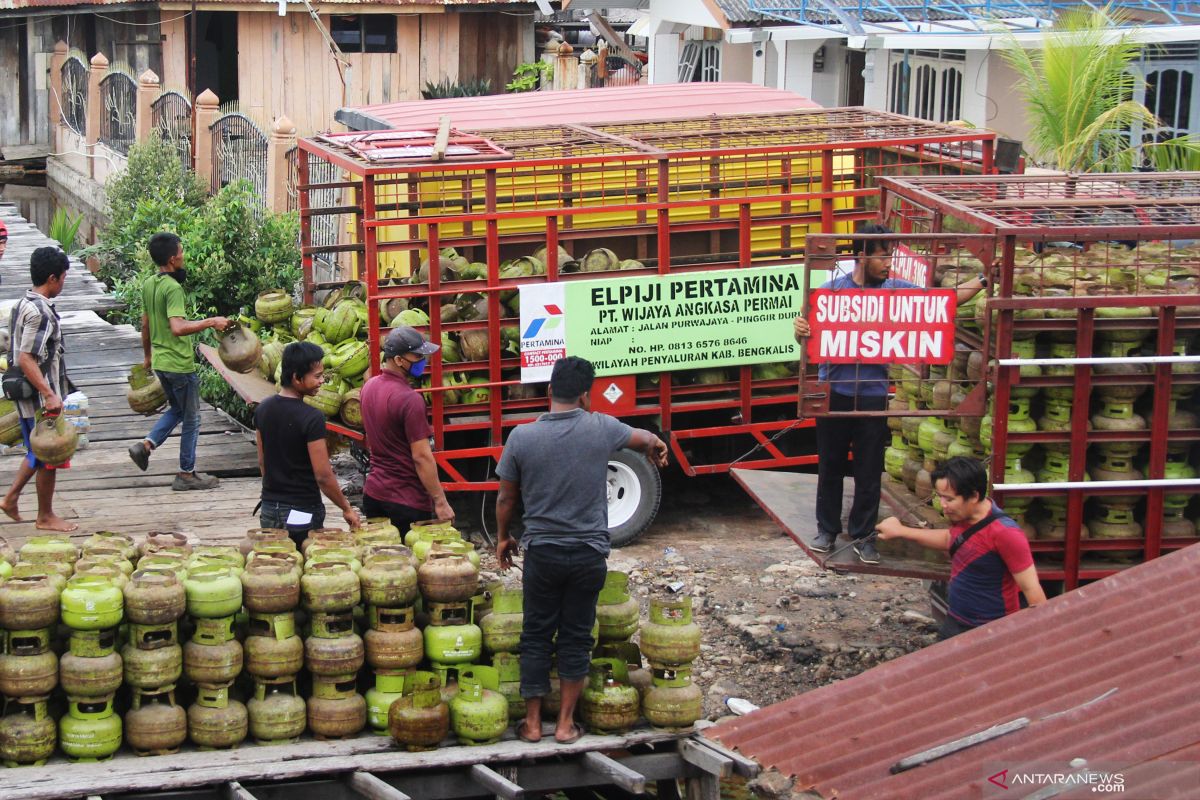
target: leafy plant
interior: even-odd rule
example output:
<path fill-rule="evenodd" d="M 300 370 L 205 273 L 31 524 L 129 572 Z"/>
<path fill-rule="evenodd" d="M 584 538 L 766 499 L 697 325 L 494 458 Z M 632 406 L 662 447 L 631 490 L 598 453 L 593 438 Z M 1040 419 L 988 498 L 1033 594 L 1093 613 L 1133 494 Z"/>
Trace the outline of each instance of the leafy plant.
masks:
<path fill-rule="evenodd" d="M 197 362 L 197 372 L 200 382 L 200 395 L 203 400 L 224 411 L 244 426 L 253 429 L 254 412 L 217 372 L 207 363 Z"/>
<path fill-rule="evenodd" d="M 440 99 L 489 95 L 493 93 L 490 79 L 483 78 L 452 82 L 446 77 L 437 83 L 427 82 L 421 93 L 424 99 Z"/>
<path fill-rule="evenodd" d="M 1082 7 L 1064 12 L 1042 38 L 1040 48 L 1024 49 L 1010 33 L 1008 45 L 1000 54 L 1018 74 L 1018 87 L 1026 100 L 1031 129 L 1026 145 L 1037 160 L 1061 170 L 1077 172 L 1127 170 L 1141 165 L 1144 160 L 1160 164 L 1195 163 L 1200 157 L 1200 142 L 1189 136 L 1158 143 L 1131 142 L 1129 131 L 1158 126 L 1158 119 L 1142 104 L 1131 99 L 1138 79 L 1129 68 L 1140 57 L 1141 46 L 1128 36 L 1112 38 L 1112 27 L 1126 24 L 1128 17 L 1120 9 Z"/>
<path fill-rule="evenodd" d="M 57 208 L 52 218 L 49 227 L 49 237 L 57 241 L 65 252 L 69 254 L 77 250 L 79 231 L 84 218 L 82 214 L 71 217 L 64 208 Z"/>
<path fill-rule="evenodd" d="M 107 188 L 112 222 L 100 232 L 98 244 L 83 252 L 99 257 L 101 278 L 126 306 L 118 321 L 141 324 L 143 282 L 158 271 L 145 248 L 151 235 L 167 229 L 181 236 L 187 270 L 185 287 L 192 317 L 236 314 L 243 307 L 251 307 L 258 293 L 270 288 L 293 289 L 301 277 L 298 215 L 263 213 L 252 185 L 245 181 L 232 182 L 211 198 L 194 175 L 183 170 L 175 152 L 157 142 L 132 148 L 128 170 L 112 180 Z"/>
<path fill-rule="evenodd" d="M 548 81 L 553 77 L 553 67 L 550 62 L 538 61 L 521 63 L 515 68 L 512 81 L 505 86 L 508 92 L 524 92 L 537 90 L 543 78 Z"/>

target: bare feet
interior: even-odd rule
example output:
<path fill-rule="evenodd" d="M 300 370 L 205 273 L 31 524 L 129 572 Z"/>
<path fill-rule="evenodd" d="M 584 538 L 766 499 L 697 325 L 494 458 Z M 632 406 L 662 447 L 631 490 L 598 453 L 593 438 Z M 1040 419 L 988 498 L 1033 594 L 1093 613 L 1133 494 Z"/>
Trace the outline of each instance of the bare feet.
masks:
<path fill-rule="evenodd" d="M 11 503 L 7 502 L 0 503 L 0 510 L 11 519 L 16 522 L 21 522 L 23 521 L 20 515 L 17 501 L 12 501 Z"/>
<path fill-rule="evenodd" d="M 50 531 L 67 533 L 76 531 L 80 528 L 77 524 L 71 523 L 53 514 L 38 519 L 35 524 L 35 529 Z"/>

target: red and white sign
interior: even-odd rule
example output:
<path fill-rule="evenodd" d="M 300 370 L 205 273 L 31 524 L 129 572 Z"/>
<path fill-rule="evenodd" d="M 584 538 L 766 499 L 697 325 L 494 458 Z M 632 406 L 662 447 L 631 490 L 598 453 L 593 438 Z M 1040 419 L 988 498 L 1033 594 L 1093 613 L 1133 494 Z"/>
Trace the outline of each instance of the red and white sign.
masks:
<path fill-rule="evenodd" d="M 840 290 L 818 289 L 810 294 L 808 353 L 810 360 L 822 363 L 843 364 L 880 364 L 905 363 L 948 364 L 953 359 L 957 292 L 952 289 L 917 290 L 913 289 L 844 289 Z"/>
<path fill-rule="evenodd" d="M 929 281 L 930 267 L 929 262 L 923 257 L 902 244 L 898 244 L 894 247 L 889 277 L 904 280 L 920 286 L 927 286 Z"/>

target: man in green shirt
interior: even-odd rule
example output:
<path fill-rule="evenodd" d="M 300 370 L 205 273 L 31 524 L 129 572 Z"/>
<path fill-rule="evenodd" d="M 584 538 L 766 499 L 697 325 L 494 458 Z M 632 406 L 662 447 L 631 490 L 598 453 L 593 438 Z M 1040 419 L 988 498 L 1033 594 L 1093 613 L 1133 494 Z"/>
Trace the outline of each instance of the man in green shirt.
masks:
<path fill-rule="evenodd" d="M 180 447 L 180 469 L 171 486 L 176 491 L 215 488 L 219 482 L 216 477 L 195 471 L 195 460 L 200 424 L 199 380 L 196 372 L 192 335 L 208 328 L 223 330 L 229 325 L 229 319 L 220 316 L 193 321 L 187 320 L 185 297 L 182 285 L 185 275 L 183 247 L 178 236 L 168 232 L 160 232 L 151 237 L 147 248 L 160 272 L 146 281 L 143 287 L 142 341 L 145 368 L 155 370 L 168 400 L 168 409 L 160 418 L 146 438 L 131 445 L 128 452 L 135 464 L 143 471 L 147 469 L 151 452 L 162 444 L 182 420 L 183 426 Z"/>

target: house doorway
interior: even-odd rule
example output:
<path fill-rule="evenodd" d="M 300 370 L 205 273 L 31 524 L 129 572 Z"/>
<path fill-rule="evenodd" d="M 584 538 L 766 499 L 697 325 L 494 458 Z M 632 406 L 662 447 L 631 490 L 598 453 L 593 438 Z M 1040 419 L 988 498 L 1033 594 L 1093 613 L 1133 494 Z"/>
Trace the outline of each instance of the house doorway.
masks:
<path fill-rule="evenodd" d="M 192 89 L 193 98 L 208 88 L 214 92 L 222 103 L 238 100 L 238 32 L 236 12 L 222 12 L 200 11 L 196 15 L 195 52 L 195 72 Z"/>
<path fill-rule="evenodd" d="M 845 54 L 845 78 L 842 89 L 843 93 L 841 105 L 855 107 L 864 105 L 865 89 L 865 80 L 862 72 L 866 69 L 865 50 L 846 49 Z"/>

